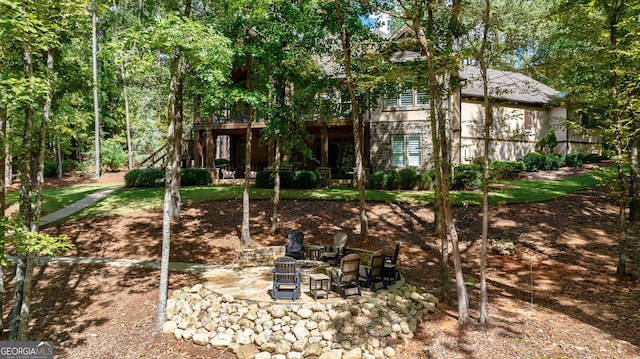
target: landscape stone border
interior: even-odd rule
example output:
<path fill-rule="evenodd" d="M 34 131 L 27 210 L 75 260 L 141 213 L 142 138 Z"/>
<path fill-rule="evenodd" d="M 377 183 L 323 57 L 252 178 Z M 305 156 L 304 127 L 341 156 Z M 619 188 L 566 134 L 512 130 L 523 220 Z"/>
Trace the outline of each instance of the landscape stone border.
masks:
<path fill-rule="evenodd" d="M 398 345 L 406 345 L 413 338 L 417 325 L 426 313 L 435 312 L 438 299 L 431 294 L 422 292 L 414 286 L 406 284 L 401 287 L 375 292 L 368 296 L 350 298 L 339 302 L 325 303 L 318 301 L 302 303 L 283 301 L 275 302 L 239 300 L 228 294 L 219 294 L 202 283 L 176 290 L 167 302 L 166 313 L 168 319 L 161 330 L 165 334 L 172 334 L 178 339 L 187 340 L 199 345 L 230 348 L 241 359 L 293 359 L 308 358 L 331 359 L 372 359 L 395 358 Z"/>

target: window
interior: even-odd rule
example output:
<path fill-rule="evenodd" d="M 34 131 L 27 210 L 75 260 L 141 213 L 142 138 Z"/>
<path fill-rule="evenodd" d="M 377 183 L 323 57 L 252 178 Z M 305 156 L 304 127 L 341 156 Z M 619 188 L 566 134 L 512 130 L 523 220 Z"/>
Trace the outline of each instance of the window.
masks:
<path fill-rule="evenodd" d="M 422 92 L 418 92 L 414 90 L 407 90 L 399 95 L 399 97 L 392 95 L 388 97 L 385 96 L 383 103 L 383 107 L 387 108 L 392 107 L 423 107 L 428 104 L 428 98 L 427 94 Z"/>
<path fill-rule="evenodd" d="M 396 135 L 392 137 L 392 156 L 391 161 L 392 167 L 403 167 L 407 166 L 418 167 L 422 167 L 422 157 L 421 134 L 409 134 L 407 135 Z"/>
<path fill-rule="evenodd" d="M 533 129 L 532 112 L 531 110 L 525 110 L 524 113 L 524 129 L 527 130 L 531 130 Z"/>
<path fill-rule="evenodd" d="M 404 136 L 392 136 L 392 167 L 405 167 L 405 149 Z"/>

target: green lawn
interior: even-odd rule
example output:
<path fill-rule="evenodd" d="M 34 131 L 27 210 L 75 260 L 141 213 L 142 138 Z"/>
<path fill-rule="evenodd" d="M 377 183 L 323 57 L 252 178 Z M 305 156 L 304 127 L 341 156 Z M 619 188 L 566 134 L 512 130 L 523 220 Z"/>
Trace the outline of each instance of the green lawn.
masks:
<path fill-rule="evenodd" d="M 500 182 L 500 186 L 493 186 L 490 195 L 490 204 L 504 204 L 548 201 L 566 194 L 584 189 L 599 184 L 602 180 L 591 173 L 561 180 L 545 181 L 516 180 Z M 124 189 L 116 191 L 105 199 L 81 212 L 81 217 L 90 217 L 128 212 L 138 210 L 161 209 L 164 192 L 164 188 L 153 189 Z M 181 188 L 181 199 L 184 204 L 211 201 L 241 200 L 244 188 L 240 186 L 200 186 Z M 358 202 L 358 190 L 349 188 L 328 188 L 312 190 L 293 190 L 285 189 L 281 190 L 281 200 L 319 200 L 353 202 Z M 389 191 L 367 190 L 366 194 L 368 202 L 400 203 L 414 205 L 423 205 L 427 206 L 433 203 L 433 191 Z M 453 205 L 479 205 L 482 201 L 482 192 L 453 191 L 452 195 Z M 251 188 L 250 193 L 251 200 L 271 200 L 273 190 L 265 189 Z M 46 201 L 49 202 L 49 191 L 45 191 Z M 65 198 L 63 203 L 69 203 L 73 201 Z M 55 204 L 61 205 L 63 201 L 58 199 Z"/>

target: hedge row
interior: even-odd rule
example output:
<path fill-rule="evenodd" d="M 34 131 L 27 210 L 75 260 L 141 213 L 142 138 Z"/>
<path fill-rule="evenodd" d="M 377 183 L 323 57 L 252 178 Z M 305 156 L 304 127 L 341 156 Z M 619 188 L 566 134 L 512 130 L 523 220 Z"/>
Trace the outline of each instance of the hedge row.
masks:
<path fill-rule="evenodd" d="M 129 171 L 125 174 L 125 187 L 163 187 L 165 184 L 165 171 L 161 169 L 151 167 L 153 168 L 140 169 L 136 169 Z M 192 186 L 207 185 L 211 183 L 211 176 L 208 170 L 196 168 L 186 168 L 181 170 L 181 186 Z"/>
<path fill-rule="evenodd" d="M 308 189 L 319 188 L 322 183 L 322 178 L 320 174 L 314 171 L 298 170 L 293 171 L 288 170 L 284 171 L 280 171 L 280 188 L 299 189 Z M 275 171 L 265 170 L 257 172 L 255 182 L 255 187 L 260 188 L 274 188 Z"/>

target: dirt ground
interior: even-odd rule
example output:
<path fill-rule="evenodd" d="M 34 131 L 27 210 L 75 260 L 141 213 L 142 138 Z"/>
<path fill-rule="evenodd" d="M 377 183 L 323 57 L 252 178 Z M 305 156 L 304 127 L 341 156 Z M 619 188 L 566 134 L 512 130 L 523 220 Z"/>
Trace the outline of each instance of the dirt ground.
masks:
<path fill-rule="evenodd" d="M 398 358 L 640 358 L 640 284 L 636 281 L 615 281 L 617 259 L 616 210 L 605 188 L 594 188 L 545 203 L 506 205 L 491 208 L 490 237 L 516 244 L 515 254 L 489 253 L 487 272 L 488 276 L 490 324 L 487 330 L 473 324 L 464 330 L 457 327 L 457 305 L 440 303 L 436 314 L 425 316 L 411 345 L 398 347 Z M 83 265 L 51 266 L 36 267 L 34 282 L 31 333 L 32 340 L 51 340 L 56 344 L 56 358 L 236 358 L 230 351 L 201 347 L 160 334 L 155 329 L 158 271 Z M 349 246 L 392 250 L 397 242 L 401 244 L 399 267 L 409 282 L 442 298 L 436 261 L 437 245 L 430 235 L 433 227 L 432 208 L 389 204 L 367 204 L 371 239 L 366 242 L 359 240 L 357 203 L 283 201 L 280 211 L 282 234 L 297 228 L 305 233 L 305 243 L 328 244 L 336 231 L 346 231 L 349 236 Z M 65 223 L 48 231 L 70 235 L 76 247 L 65 255 L 159 260 L 162 233 L 161 211 L 157 210 Z M 241 201 L 226 201 L 184 206 L 181 224 L 173 227 L 171 260 L 215 264 L 230 263 L 239 244 L 241 224 Z M 473 323 L 478 319 L 481 224 L 480 207 L 455 208 Z M 257 247 L 285 243 L 285 235 L 268 235 L 267 228 L 272 206 L 268 201 L 251 201 L 251 237 Z M 201 281 L 198 274 L 170 274 L 170 289 Z M 49 182 L 50 186 L 67 185 L 72 182 L 96 182 L 86 178 Z M 120 174 L 104 174 L 100 181 L 113 182 L 121 178 Z M 557 172 L 555 177 L 575 174 L 574 169 Z M 637 231 L 630 231 L 629 238 L 637 243 Z M 10 287 L 13 277 L 9 272 L 6 282 Z"/>

